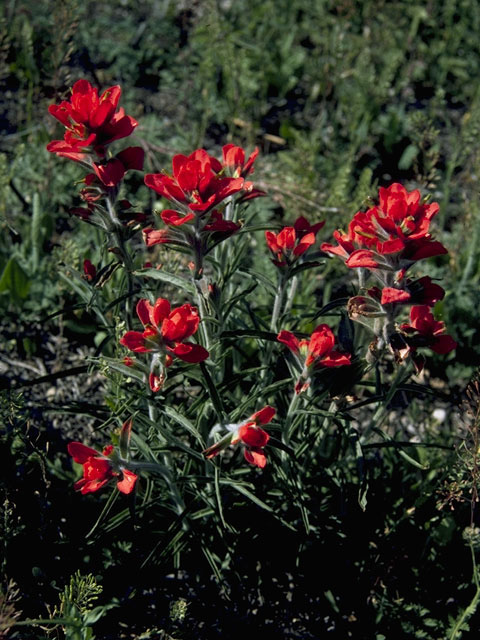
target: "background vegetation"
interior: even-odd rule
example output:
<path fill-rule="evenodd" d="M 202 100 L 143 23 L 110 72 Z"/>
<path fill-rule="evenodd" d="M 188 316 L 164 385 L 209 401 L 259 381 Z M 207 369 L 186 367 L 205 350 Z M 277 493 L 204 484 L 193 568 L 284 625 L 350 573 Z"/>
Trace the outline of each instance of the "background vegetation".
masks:
<path fill-rule="evenodd" d="M 40 0 L 34 4 L 13 0 L 5 3 L 0 30 L 0 251 L 2 467 L 1 489 L 2 593 L 0 600 L 0 629 L 22 638 L 64 637 L 60 626 L 11 626 L 14 621 L 69 616 L 81 621 L 68 638 L 88 638 L 93 626 L 96 638 L 221 638 L 247 633 L 269 638 L 392 638 L 445 638 L 476 638 L 480 620 L 475 608 L 480 594 L 475 558 L 480 532 L 471 504 L 477 494 L 479 405 L 478 390 L 471 384 L 468 405 L 464 393 L 479 364 L 480 177 L 480 4 L 474 0 L 421 3 L 417 1 L 203 0 L 184 2 L 141 0 L 110 3 Z M 222 518 L 206 488 L 187 486 L 190 526 L 156 493 L 136 507 L 117 508 L 108 493 L 89 498 L 72 494 L 75 474 L 65 447 L 72 439 L 102 443 L 102 434 L 127 403 L 122 377 L 99 365 L 99 358 L 115 356 L 115 348 L 97 328 L 94 314 L 71 284 L 85 257 L 98 265 L 106 256 L 94 229 L 69 215 L 78 169 L 44 150 L 58 130 L 46 107 L 60 100 L 79 77 L 102 88 L 121 83 L 123 107 L 140 122 L 134 141 L 146 148 L 146 173 L 169 167 L 171 155 L 203 147 L 216 154 L 226 142 L 261 148 L 254 181 L 271 196 L 254 205 L 258 221 L 288 223 L 303 213 L 311 222 L 327 219 L 322 238 L 343 225 L 380 186 L 396 181 L 422 190 L 442 205 L 435 231 L 451 253 L 429 262 L 430 276 L 440 278 L 448 296 L 437 308 L 459 345 L 454 356 L 429 360 L 422 379 L 429 392 L 408 388 L 390 398 L 386 420 L 396 438 L 418 442 L 413 464 L 392 447 L 365 450 L 361 476 L 354 456 L 339 455 L 349 440 L 335 434 L 302 463 L 306 484 L 297 495 L 286 495 L 274 484 L 268 467 L 261 476 L 245 468 L 238 472 L 246 494 L 224 486 Z M 351 292 L 350 278 L 333 260 L 305 289 L 304 310 L 316 300 L 318 308 Z M 150 211 L 155 205 L 139 174 L 126 179 L 138 209 Z M 369 479 L 366 511 L 357 503 L 361 477 Z M 115 300 L 114 288 L 97 294 L 105 308 Z M 272 276 L 274 269 L 266 259 L 256 267 Z M 239 399 L 226 387 L 225 399 L 233 408 Z M 155 260 L 173 260 L 171 254 L 154 254 Z M 239 380 L 240 398 L 250 379 Z"/>

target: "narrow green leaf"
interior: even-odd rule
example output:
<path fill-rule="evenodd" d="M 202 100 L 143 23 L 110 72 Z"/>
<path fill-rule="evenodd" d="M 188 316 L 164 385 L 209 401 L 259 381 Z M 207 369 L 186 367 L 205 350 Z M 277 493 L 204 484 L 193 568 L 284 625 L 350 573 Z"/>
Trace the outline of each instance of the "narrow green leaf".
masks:
<path fill-rule="evenodd" d="M 84 625 L 92 625 L 96 623 L 107 611 L 120 605 L 116 603 L 109 603 L 104 605 L 98 606 L 86 612 L 83 616 L 82 621 Z"/>
<path fill-rule="evenodd" d="M 215 385 L 208 371 L 208 369 L 204 362 L 200 362 L 200 367 L 202 371 L 203 376 L 209 390 L 211 400 L 217 414 L 219 421 L 222 422 L 226 416 L 224 411 L 222 402 L 219 395 Z"/>
<path fill-rule="evenodd" d="M 32 208 L 31 235 L 31 245 L 32 249 L 31 256 L 31 261 L 32 271 L 34 272 L 38 269 L 39 252 L 42 244 L 41 221 L 41 214 L 39 194 L 35 193 L 33 197 Z"/>
<path fill-rule="evenodd" d="M 258 506 L 265 510 L 269 512 L 273 512 L 273 509 L 271 507 L 261 500 L 251 492 L 242 484 L 237 483 L 227 479 L 220 479 L 220 484 L 224 484 L 229 486 L 246 497 Z"/>
<path fill-rule="evenodd" d="M 115 486 L 115 488 L 112 491 L 102 511 L 94 524 L 90 530 L 85 536 L 85 538 L 91 537 L 99 525 L 109 513 L 115 502 L 118 499 L 119 493 Z"/>
<path fill-rule="evenodd" d="M 134 275 L 159 280 L 170 284 L 185 291 L 193 296 L 196 294 L 194 284 L 180 276 L 166 272 L 160 269 L 147 268 L 149 269 L 142 269 L 134 272 Z"/>
<path fill-rule="evenodd" d="M 232 339 L 236 340 L 240 337 L 247 337 L 273 341 L 276 342 L 277 340 L 277 334 L 271 332 L 252 329 L 245 329 L 247 330 L 229 331 L 223 331 L 220 335 L 220 340 L 227 339 Z"/>
<path fill-rule="evenodd" d="M 108 363 L 109 368 L 122 374 L 126 377 L 136 380 L 140 382 L 145 382 L 145 374 L 134 367 L 129 367 L 120 362 L 116 359 L 103 357 L 102 360 Z"/>
<path fill-rule="evenodd" d="M 276 288 L 275 284 L 271 282 L 272 281 L 262 273 L 249 268 L 248 270 L 238 270 L 238 274 L 241 276 L 246 276 L 251 279 L 255 282 L 261 282 L 268 291 L 274 295 L 276 295 Z"/>
<path fill-rule="evenodd" d="M 415 467 L 420 469 L 424 471 L 429 469 L 430 465 L 428 463 L 424 465 L 406 453 L 403 449 L 399 449 L 399 454 L 403 459 L 411 464 Z M 382 437 L 389 444 L 393 443 L 393 439 L 387 434 L 379 428 L 373 428 L 373 431 Z"/>
<path fill-rule="evenodd" d="M 332 592 L 329 590 L 325 592 L 324 593 L 324 594 L 326 598 L 331 605 L 335 612 L 338 613 L 340 612 L 334 596 Z"/>
<path fill-rule="evenodd" d="M 202 551 L 204 554 L 212 570 L 218 581 L 220 584 L 223 580 L 222 576 L 217 564 L 216 560 L 220 560 L 217 558 L 215 558 L 211 551 L 206 547 L 202 547 Z"/>
<path fill-rule="evenodd" d="M 292 277 L 306 270 L 316 267 L 320 266 L 324 263 L 316 261 L 309 261 L 301 264 L 300 264 L 291 270 L 291 275 Z"/>
<path fill-rule="evenodd" d="M 205 444 L 201 435 L 194 425 L 186 418 L 180 414 L 174 409 L 168 406 L 165 406 L 161 408 L 164 413 L 186 429 L 190 433 L 191 433 L 198 442 L 202 449 L 205 449 Z"/>
<path fill-rule="evenodd" d="M 349 298 L 340 298 L 330 302 L 319 310 L 315 315 L 314 318 L 315 319 L 322 316 L 327 314 L 330 311 L 338 307 L 345 307 L 348 302 Z"/>
<path fill-rule="evenodd" d="M 218 509 L 221 521 L 224 528 L 228 528 L 224 518 L 223 511 L 220 488 L 220 472 L 218 468 L 219 467 L 215 467 L 215 491 Z"/>
<path fill-rule="evenodd" d="M 369 486 L 367 474 L 365 472 L 365 460 L 362 447 L 359 438 L 359 434 L 353 429 L 349 429 L 349 439 L 355 453 L 360 484 L 358 495 L 358 503 L 362 510 L 365 511 L 367 503 L 367 495 Z"/>

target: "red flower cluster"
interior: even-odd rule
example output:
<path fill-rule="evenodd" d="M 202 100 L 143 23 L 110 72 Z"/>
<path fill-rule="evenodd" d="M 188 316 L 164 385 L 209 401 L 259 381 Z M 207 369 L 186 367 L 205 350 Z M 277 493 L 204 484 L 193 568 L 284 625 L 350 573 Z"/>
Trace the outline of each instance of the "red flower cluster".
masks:
<path fill-rule="evenodd" d="M 146 185 L 168 200 L 175 203 L 180 213 L 191 216 L 191 212 L 206 213 L 228 197 L 243 190 L 247 192 L 252 188 L 251 183 L 246 183 L 243 177 L 229 177 L 223 175 L 227 167 L 202 149 L 198 149 L 188 156 L 177 154 L 172 161 L 173 175 L 161 174 L 148 174 L 144 177 Z M 227 155 L 229 159 L 239 157 L 230 151 Z M 250 161 L 249 172 L 250 170 L 254 160 Z M 234 165 L 236 170 L 238 165 Z M 194 218 L 189 216 L 189 220 Z"/>
<path fill-rule="evenodd" d="M 315 243 L 317 232 L 324 226 L 325 221 L 310 225 L 302 215 L 295 222 L 293 227 L 285 227 L 277 234 L 270 231 L 265 231 L 265 236 L 268 247 L 274 256 L 273 263 L 279 267 L 289 267 Z"/>
<path fill-rule="evenodd" d="M 299 340 L 291 331 L 281 330 L 277 337 L 278 341 L 284 344 L 296 355 L 301 373 L 300 378 L 295 387 L 296 394 L 308 389 L 310 377 L 310 370 L 319 367 L 337 367 L 351 364 L 351 358 L 350 354 L 344 354 L 334 349 L 335 339 L 333 332 L 327 324 L 320 324 L 313 332 L 310 339 Z"/>
<path fill-rule="evenodd" d="M 341 256 L 348 267 L 368 269 L 382 287 L 373 286 L 367 290 L 368 296 L 363 295 L 355 296 L 349 300 L 348 307 L 350 318 L 368 326 L 375 332 L 376 340 L 370 346 L 367 358 L 377 356 L 386 344 L 391 348 L 397 360 L 403 360 L 406 355 L 415 355 L 416 346 L 429 346 L 438 353 L 447 353 L 456 347 L 452 337 L 444 335 L 444 323 L 436 323 L 428 309 L 445 296 L 444 290 L 427 276 L 414 279 L 406 277 L 407 270 L 415 263 L 422 259 L 448 253 L 446 248 L 439 242 L 432 239 L 430 232 L 430 223 L 439 210 L 439 204 L 421 202 L 418 189 L 408 193 L 402 185 L 396 183 L 379 191 L 379 205 L 355 214 L 346 233 L 333 232 L 338 245 L 323 243 L 322 250 Z M 411 325 L 404 324 L 399 327 L 394 321 L 399 312 L 405 304 L 419 305 L 411 308 Z M 364 287 L 365 275 L 363 271 L 359 273 L 360 285 Z"/>
<path fill-rule="evenodd" d="M 87 80 L 79 80 L 73 85 L 71 99 L 49 107 L 49 112 L 67 128 L 63 140 L 54 140 L 47 145 L 47 150 L 60 156 L 76 161 L 90 164 L 94 172 L 85 177 L 88 186 L 97 183 L 102 187 L 113 188 L 122 180 L 125 172 L 131 169 L 141 170 L 143 166 L 144 152 L 140 147 L 130 147 L 124 150 L 113 158 L 106 160 L 106 148 L 114 141 L 129 136 L 138 124 L 131 116 L 125 115 L 123 108 L 117 109 L 122 89 L 117 85 L 105 90 L 99 97 L 97 89 L 92 87 Z M 95 154 L 95 160 L 91 157 L 91 153 Z"/>
<path fill-rule="evenodd" d="M 144 327 L 144 331 L 127 331 L 120 340 L 120 344 L 135 352 L 142 353 L 153 352 L 157 357 L 153 357 L 149 380 L 152 391 L 159 391 L 165 379 L 164 369 L 170 366 L 174 355 L 187 363 L 198 363 L 208 358 L 209 354 L 203 346 L 184 341 L 197 331 L 200 320 L 197 309 L 189 304 L 185 304 L 172 310 L 169 302 L 165 299 L 159 297 L 153 306 L 146 298 L 139 301 L 136 308 L 138 316 Z M 162 372 L 160 376 L 156 375 L 154 370 L 158 366 Z"/>
<path fill-rule="evenodd" d="M 456 348 L 457 344 L 450 335 L 446 335 L 446 328 L 444 323 L 440 321 L 436 321 L 428 306 L 424 305 L 412 306 L 410 313 L 410 324 L 404 323 L 399 327 L 409 348 L 410 352 L 414 351 L 420 347 L 428 347 L 438 354 L 444 354 L 448 353 Z"/>
<path fill-rule="evenodd" d="M 239 194 L 242 201 L 263 195 L 263 192 L 254 189 L 251 182 L 245 180 L 246 176 L 253 172 L 253 165 L 258 153 L 257 148 L 245 162 L 245 151 L 240 147 L 230 144 L 223 147 L 223 163 L 211 156 L 204 149 L 199 149 L 187 156 L 179 154 L 174 157 L 172 163 L 172 175 L 164 174 L 146 174 L 145 184 L 159 194 L 174 204 L 174 208 L 162 211 L 161 216 L 163 222 L 169 226 L 169 230 L 144 229 L 144 235 L 147 246 L 163 243 L 176 244 L 182 246 L 194 246 L 200 237 L 203 255 L 208 251 L 208 239 L 215 233 L 215 243 L 235 233 L 241 226 L 235 222 L 225 218 L 223 212 L 219 207 L 223 207 L 227 199 Z"/>
<path fill-rule="evenodd" d="M 83 477 L 75 483 L 74 488 L 84 494 L 91 493 L 99 490 L 113 478 L 123 476 L 117 483 L 118 490 L 126 495 L 133 491 L 137 479 L 137 475 L 125 468 L 122 460 L 117 457 L 113 445 L 106 446 L 101 453 L 78 442 L 71 442 L 68 446 L 68 452 L 73 458 L 75 462 L 83 465 Z"/>
<path fill-rule="evenodd" d="M 429 232 L 430 222 L 440 209 L 438 203 L 420 204 L 420 193 L 417 189 L 409 193 L 401 184 L 395 183 L 386 188 L 379 188 L 379 205 L 371 208 L 367 212 L 356 212 L 345 235 L 335 230 L 334 237 L 339 244 L 335 245 L 327 243 L 321 245 L 322 250 L 343 257 L 350 268 L 363 267 L 371 269 L 384 268 L 392 270 L 405 269 L 418 260 L 447 253 L 446 248 L 439 242 L 433 240 Z"/>
<path fill-rule="evenodd" d="M 228 425 L 226 426 L 230 433 L 228 434 L 217 443 L 206 449 L 203 453 L 207 459 L 211 459 L 231 445 L 234 445 L 240 442 L 245 445 L 244 452 L 244 456 L 247 462 L 260 468 L 264 468 L 267 462 L 266 456 L 263 450 L 267 444 L 270 437 L 268 433 L 261 429 L 259 425 L 264 425 L 270 423 L 276 412 L 272 406 L 267 406 L 254 414 L 247 420 L 241 423 Z"/>

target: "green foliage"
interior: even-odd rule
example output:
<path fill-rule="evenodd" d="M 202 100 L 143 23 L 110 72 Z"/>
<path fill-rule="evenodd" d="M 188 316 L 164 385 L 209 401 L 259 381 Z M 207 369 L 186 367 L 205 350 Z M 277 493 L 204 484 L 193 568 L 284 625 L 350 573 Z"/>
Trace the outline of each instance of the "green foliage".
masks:
<path fill-rule="evenodd" d="M 26 617 L 37 618 L 39 597 L 51 600 L 51 587 L 72 574 L 53 615 L 71 640 L 91 638 L 93 622 L 101 638 L 122 637 L 124 623 L 140 638 L 181 637 L 183 624 L 197 637 L 233 636 L 236 622 L 256 616 L 262 631 L 318 637 L 391 637 L 468 639 L 478 626 L 475 544 L 462 540 L 477 482 L 478 438 L 471 422 L 460 440 L 451 390 L 461 391 L 480 362 L 478 320 L 480 95 L 478 90 L 480 6 L 475 0 L 439 3 L 272 0 L 185 3 L 123 0 L 118 3 L 37 1 L 34 12 L 24 0 L 7 3 L 0 28 L 1 140 L 0 147 L 0 292 L 3 346 L 0 371 L 4 385 L 25 385 L 25 394 L 3 394 L 1 445 L 8 463 L 2 482 L 4 571 L 20 585 Z M 216 287 L 205 296 L 200 342 L 209 340 L 213 360 L 195 368 L 175 360 L 162 391 L 154 397 L 143 390 L 148 364 L 126 367 L 118 340 L 128 328 L 140 328 L 133 309 L 139 297 L 169 297 L 178 305 L 199 295 L 186 267 L 189 257 L 162 246 L 146 253 L 139 232 L 128 238 L 132 280 L 98 230 L 67 214 L 78 204 L 79 166 L 45 152 L 45 143 L 60 136 L 60 125 L 46 113 L 49 104 L 68 98 L 70 85 L 83 76 L 102 88 L 121 83 L 125 110 L 141 122 L 132 139 L 146 150 L 146 172 L 169 171 L 172 154 L 203 146 L 216 155 L 226 141 L 262 149 L 252 180 L 271 195 L 245 209 L 242 232 L 207 255 L 204 273 Z M 451 255 L 429 261 L 429 275 L 439 278 L 448 295 L 436 308 L 460 344 L 454 359 L 428 361 L 423 375 L 437 390 L 392 377 L 393 362 L 369 370 L 359 356 L 369 334 L 341 319 L 339 309 L 354 288 L 344 268 L 318 251 L 297 271 L 280 324 L 305 335 L 322 321 L 340 327 L 345 342 L 353 342 L 358 354 L 348 374 L 316 376 L 308 401 L 292 403 L 292 363 L 277 345 L 269 317 L 278 288 L 275 268 L 261 251 L 264 229 L 278 229 L 304 214 L 312 223 L 326 218 L 321 241 L 327 241 L 333 228 L 345 228 L 353 212 L 371 205 L 379 187 L 395 180 L 430 193 L 443 207 L 435 231 Z M 114 493 L 73 499 L 70 486 L 74 478 L 64 449 L 73 438 L 118 444 L 121 423 L 133 415 L 132 462 L 145 461 L 135 501 Z M 246 467 L 233 449 L 211 463 L 200 454 L 217 423 L 243 420 L 266 403 L 276 403 L 277 417 L 270 427 L 269 464 L 262 473 Z M 126 179 L 121 191 L 141 212 L 166 206 L 143 187 L 141 174 Z M 21 575 L 14 561 L 21 543 L 28 552 L 36 577 Z M 82 276 L 85 257 L 96 265 L 101 277 L 93 284 Z M 101 575 L 105 599 L 122 607 L 94 606 L 101 590 L 91 569 Z M 9 624 L 19 618 L 5 598 L 0 605 Z M 75 359 L 71 374 L 61 359 L 63 349 Z M 431 414 L 438 407 L 446 409 L 446 419 L 438 424 Z M 273 538 L 285 550 L 281 562 L 272 550 Z M 66 390 L 77 390 L 76 400 L 65 398 Z M 146 619 L 137 620 L 140 601 Z M 41 551 L 29 549 L 34 536 Z"/>
<path fill-rule="evenodd" d="M 92 574 L 82 575 L 77 571 L 70 579 L 69 584 L 65 586 L 64 590 L 59 596 L 60 604 L 54 608 L 49 619 L 41 620 L 26 620 L 14 623 L 18 626 L 53 626 L 52 632 L 61 628 L 64 634 L 65 640 L 94 640 L 94 635 L 91 627 L 110 609 L 118 605 L 113 603 L 101 606 L 93 607 L 93 603 L 97 600 L 102 592 L 102 588 Z"/>

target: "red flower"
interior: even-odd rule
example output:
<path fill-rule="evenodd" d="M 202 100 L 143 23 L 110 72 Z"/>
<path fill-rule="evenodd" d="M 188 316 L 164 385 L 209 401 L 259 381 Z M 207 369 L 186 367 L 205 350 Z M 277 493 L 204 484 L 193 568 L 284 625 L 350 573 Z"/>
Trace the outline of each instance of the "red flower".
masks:
<path fill-rule="evenodd" d="M 222 148 L 223 161 L 222 163 L 224 171 L 236 178 L 239 177 L 245 178 L 254 171 L 254 163 L 259 153 L 259 148 L 255 149 L 245 162 L 245 151 L 240 147 L 230 143 L 226 145 Z M 264 191 L 254 188 L 253 183 L 245 180 L 243 188 L 244 193 L 239 200 L 243 202 L 266 195 Z"/>
<path fill-rule="evenodd" d="M 73 207 L 69 209 L 69 213 L 78 217 L 85 221 L 90 222 L 91 217 L 94 211 L 94 206 L 89 206 L 88 208 L 80 207 Z"/>
<path fill-rule="evenodd" d="M 264 425 L 270 423 L 276 412 L 274 408 L 270 406 L 266 406 L 254 414 L 247 420 L 241 423 L 226 425 L 229 433 L 217 443 L 203 451 L 203 453 L 207 459 L 213 458 L 230 445 L 234 445 L 240 442 L 245 445 L 244 452 L 245 459 L 252 465 L 264 468 L 267 462 L 266 456 L 263 450 L 267 444 L 270 437 L 268 433 L 261 429 L 259 425 Z"/>
<path fill-rule="evenodd" d="M 83 478 L 76 482 L 74 486 L 75 490 L 79 490 L 83 494 L 91 493 L 97 491 L 113 478 L 123 476 L 117 483 L 117 487 L 123 494 L 128 494 L 133 491 L 137 479 L 137 475 L 125 468 L 124 462 L 115 454 L 113 445 L 106 446 L 101 454 L 95 450 L 86 446 L 79 442 L 71 442 L 68 446 L 68 452 L 73 458 L 75 462 L 83 465 Z"/>
<path fill-rule="evenodd" d="M 399 329 L 404 333 L 405 339 L 411 351 L 415 351 L 418 347 L 428 347 L 438 354 L 444 354 L 448 353 L 456 348 L 457 344 L 450 335 L 445 334 L 446 328 L 443 322 L 435 320 L 433 315 L 427 305 L 421 305 L 417 306 L 413 306 L 410 311 L 410 324 L 402 324 Z"/>
<path fill-rule="evenodd" d="M 253 165 L 259 153 L 259 149 L 256 147 L 245 163 L 245 151 L 240 147 L 230 143 L 222 147 L 223 162 L 223 166 L 231 171 L 234 177 L 245 177 L 250 174 L 253 173 L 254 169 Z"/>
<path fill-rule="evenodd" d="M 347 234 L 343 234 L 337 230 L 333 232 L 334 239 L 337 241 L 338 245 L 333 245 L 329 243 L 322 243 L 321 250 L 333 254 L 338 255 L 346 260 L 355 250 L 355 245 L 353 244 L 353 240 L 347 232 Z"/>
<path fill-rule="evenodd" d="M 94 280 L 96 276 L 97 272 L 97 271 L 96 267 L 92 264 L 90 260 L 86 259 L 85 259 L 83 264 L 84 276 L 86 280 L 90 282 Z"/>
<path fill-rule="evenodd" d="M 290 266 L 315 243 L 316 232 L 324 226 L 325 222 L 321 222 L 310 226 L 307 220 L 303 217 L 299 217 L 295 222 L 293 227 L 285 227 L 277 234 L 270 231 L 265 231 L 265 236 L 268 247 L 275 257 L 273 263 L 279 267 Z"/>
<path fill-rule="evenodd" d="M 117 108 L 122 89 L 117 85 L 109 88 L 99 97 L 97 89 L 92 87 L 87 80 L 79 80 L 73 86 L 70 101 L 64 101 L 59 105 L 53 105 L 49 106 L 49 112 L 63 124 L 67 129 L 63 139 L 50 142 L 47 146 L 48 150 L 60 156 L 69 158 L 76 161 L 83 159 L 83 155 L 88 147 L 92 146 L 95 153 L 102 158 L 105 154 L 105 147 L 115 140 L 129 136 L 138 124 L 132 117 L 125 115 L 124 110 Z"/>
<path fill-rule="evenodd" d="M 95 174 L 90 174 L 86 177 L 87 185 L 92 183 L 90 176 L 96 176 L 104 186 L 112 188 L 116 186 L 121 181 L 128 170 L 143 170 L 144 150 L 140 147 L 128 147 L 114 157 L 106 161 L 99 163 L 93 163 L 93 167 Z"/>
<path fill-rule="evenodd" d="M 152 368 L 149 378 L 150 388 L 155 392 L 159 390 L 165 378 L 164 369 L 171 365 L 173 355 L 186 362 L 191 363 L 201 362 L 209 357 L 209 352 L 200 345 L 184 341 L 197 331 L 200 320 L 197 309 L 189 304 L 185 304 L 172 310 L 169 302 L 165 299 L 159 297 L 153 306 L 146 298 L 139 301 L 136 308 L 138 316 L 145 328 L 143 332 L 135 331 L 129 331 L 120 339 L 120 343 L 132 351 L 140 353 L 153 352 L 160 355 L 162 359 L 159 362 L 158 357 L 152 360 Z M 153 370 L 156 366 L 160 366 L 161 376 L 156 375 Z"/>
<path fill-rule="evenodd" d="M 295 392 L 298 394 L 306 390 L 310 384 L 310 380 L 311 370 L 321 366 L 326 367 L 334 367 L 346 365 L 350 365 L 350 354 L 344 354 L 334 349 L 335 341 L 334 335 L 330 328 L 325 324 L 320 324 L 313 332 L 310 339 L 298 340 L 292 332 L 283 330 L 277 335 L 277 340 L 286 345 L 295 355 L 300 372 L 300 377 L 295 386 Z"/>
<path fill-rule="evenodd" d="M 343 257 L 348 267 L 353 268 L 363 267 L 372 269 L 383 268 L 394 270 L 405 267 L 421 259 L 446 253 L 445 247 L 439 242 L 433 241 L 429 232 L 430 222 L 439 211 L 438 203 L 420 204 L 420 193 L 417 189 L 409 193 L 401 184 L 395 183 L 386 188 L 379 188 L 379 205 L 371 208 L 365 212 L 357 212 L 350 223 L 347 233 L 333 232 L 338 245 L 326 243 L 322 244 L 322 250 Z"/>
<path fill-rule="evenodd" d="M 262 429 L 257 425 L 263 425 L 269 423 L 273 418 L 275 414 L 275 409 L 270 406 L 266 406 L 261 410 L 252 415 L 247 422 L 241 425 L 238 429 L 237 434 L 232 441 L 232 445 L 240 441 L 245 445 L 244 454 L 245 459 L 250 463 L 261 468 L 265 467 L 267 461 L 263 449 L 269 441 L 270 436 Z"/>
<path fill-rule="evenodd" d="M 334 349 L 335 339 L 333 332 L 327 324 L 320 324 L 313 332 L 309 340 L 298 340 L 292 332 L 283 330 L 277 335 L 277 340 L 285 344 L 293 353 L 301 355 L 305 359 L 304 366 L 307 368 L 320 366 L 331 367 L 341 366 L 350 364 L 350 354 L 345 355 Z"/>
<path fill-rule="evenodd" d="M 211 209 L 226 198 L 242 190 L 244 186 L 244 178 L 220 177 L 216 175 L 222 171 L 222 164 L 202 149 L 195 151 L 187 157 L 181 154 L 174 156 L 172 163 L 173 175 L 161 174 L 146 174 L 145 179 L 145 184 L 162 196 L 178 205 L 184 213 L 188 214 L 192 211 L 202 213 Z"/>
<path fill-rule="evenodd" d="M 444 289 L 440 286 L 432 282 L 432 279 L 428 276 L 424 276 L 415 281 L 407 280 L 407 287 L 411 295 L 411 301 L 417 304 L 422 305 L 434 306 L 435 303 L 443 299 L 445 295 Z"/>
<path fill-rule="evenodd" d="M 379 188 L 379 206 L 372 208 L 366 212 L 358 212 L 354 217 L 350 226 L 350 232 L 355 241 L 366 246 L 376 246 L 378 253 L 395 253 L 404 247 L 406 241 L 426 237 L 431 220 L 439 211 L 439 203 L 420 204 L 421 193 L 417 190 L 408 193 L 400 183 L 395 183 L 386 188 Z"/>
<path fill-rule="evenodd" d="M 183 213 L 183 214 L 175 210 L 170 210 L 168 209 L 161 212 L 161 217 L 164 222 L 168 225 L 173 226 L 180 226 L 189 222 L 194 221 L 196 217 L 193 212 Z"/>

